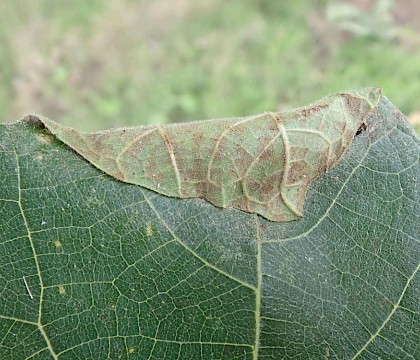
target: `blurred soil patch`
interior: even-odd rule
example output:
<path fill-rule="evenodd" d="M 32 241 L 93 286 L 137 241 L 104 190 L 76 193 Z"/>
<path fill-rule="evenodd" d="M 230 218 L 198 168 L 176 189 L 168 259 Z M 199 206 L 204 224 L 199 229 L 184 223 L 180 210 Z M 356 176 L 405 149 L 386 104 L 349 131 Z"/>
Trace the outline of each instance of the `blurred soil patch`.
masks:
<path fill-rule="evenodd" d="M 405 113 L 417 114 L 420 110 L 420 43 L 420 0 L 359 0 L 347 1 L 329 0 L 278 2 L 267 0 L 228 2 L 221 0 L 157 0 L 152 2 L 124 0 L 113 2 L 75 0 L 71 12 L 63 1 L 52 4 L 45 0 L 34 3 L 18 0 L 0 4 L 0 20 L 5 25 L 0 31 L 0 82 L 0 121 L 14 121 L 33 111 L 85 130 L 92 130 L 115 126 L 184 121 L 209 118 L 247 115 L 270 110 L 284 110 L 309 103 L 329 93 L 354 88 L 379 86 L 390 100 Z M 328 9 L 335 6 L 335 11 L 340 10 L 340 4 L 350 4 L 360 10 L 350 18 L 352 27 L 346 29 L 328 18 Z M 377 11 L 378 4 L 383 4 L 384 15 Z"/>

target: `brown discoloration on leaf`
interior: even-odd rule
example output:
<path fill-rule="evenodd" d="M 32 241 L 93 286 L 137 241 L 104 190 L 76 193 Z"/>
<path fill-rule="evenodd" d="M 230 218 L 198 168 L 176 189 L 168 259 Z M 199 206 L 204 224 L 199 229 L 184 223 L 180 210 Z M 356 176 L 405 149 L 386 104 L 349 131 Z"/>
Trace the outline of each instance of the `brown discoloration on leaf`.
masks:
<path fill-rule="evenodd" d="M 41 134 L 36 137 L 37 141 L 38 141 L 46 145 L 49 145 L 51 142 L 53 138 L 50 136 L 45 134 Z"/>
<path fill-rule="evenodd" d="M 315 113 L 319 112 L 320 110 L 325 109 L 328 107 L 328 104 L 317 104 L 317 105 L 310 107 L 308 107 L 302 110 L 301 113 L 302 115 L 306 117 L 314 114 Z"/>
<path fill-rule="evenodd" d="M 280 125 L 282 123 L 282 119 L 281 116 L 277 113 L 270 112 L 267 114 L 269 114 L 274 121 L 275 121 L 276 125 Z"/>
<path fill-rule="evenodd" d="M 168 148 L 172 151 L 173 151 L 171 142 L 170 142 L 167 134 L 163 133 L 163 137 Z"/>
<path fill-rule="evenodd" d="M 146 235 L 150 237 L 154 235 L 154 231 L 153 224 L 149 223 L 148 223 L 146 227 Z"/>
<path fill-rule="evenodd" d="M 343 95 L 344 101 L 345 99 L 345 104 L 347 107 L 347 109 L 351 116 L 356 116 L 359 114 L 362 101 L 362 100 L 356 97 L 352 96 L 347 96 Z"/>
<path fill-rule="evenodd" d="M 292 159 L 297 160 L 304 159 L 305 156 L 309 149 L 307 147 L 303 147 L 294 146 L 290 147 L 290 154 Z"/>
<path fill-rule="evenodd" d="M 212 120 L 208 121 L 122 129 L 91 134 L 84 134 L 62 126 L 47 119 L 42 120 L 50 131 L 97 167 L 119 180 L 143 186 L 164 195 L 182 198 L 200 197 L 219 207 L 230 207 L 261 215 L 273 221 L 287 221 L 299 219 L 302 213 L 307 188 L 313 180 L 333 167 L 339 160 L 379 99 L 380 95 L 375 88 L 333 95 L 305 108 L 282 114 L 270 112 L 250 117 Z"/>
<path fill-rule="evenodd" d="M 294 184 L 300 181 L 302 181 L 303 175 L 310 171 L 307 164 L 303 161 L 296 161 L 294 162 L 293 162 L 290 168 L 290 173 L 289 171 L 288 177 L 286 181 L 289 184 Z"/>
<path fill-rule="evenodd" d="M 262 151 L 260 156 L 259 157 L 261 160 L 262 161 L 270 159 L 273 159 L 274 153 L 275 155 L 274 147 L 273 145 L 269 145 L 267 148 Z"/>

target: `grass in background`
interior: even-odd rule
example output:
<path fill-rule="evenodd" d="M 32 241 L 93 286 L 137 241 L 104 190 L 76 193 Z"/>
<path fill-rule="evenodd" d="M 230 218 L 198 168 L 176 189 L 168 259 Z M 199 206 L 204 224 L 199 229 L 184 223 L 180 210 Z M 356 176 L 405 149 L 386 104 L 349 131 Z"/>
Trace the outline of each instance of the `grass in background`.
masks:
<path fill-rule="evenodd" d="M 172 122 L 209 118 L 247 115 L 270 110 L 284 110 L 303 105 L 331 92 L 370 86 L 380 86 L 393 103 L 407 114 L 420 112 L 420 31 L 401 15 L 398 7 L 417 6 L 415 1 L 366 0 L 348 1 L 344 4 L 337 1 L 294 1 L 246 0 L 235 2 L 212 0 L 100 1 L 73 1 L 71 5 L 63 0 L 51 2 L 46 0 L 30 2 L 19 0 L 0 4 L 0 78 L 0 119 L 10 122 L 34 111 L 84 130 L 101 129 L 114 126 Z"/>

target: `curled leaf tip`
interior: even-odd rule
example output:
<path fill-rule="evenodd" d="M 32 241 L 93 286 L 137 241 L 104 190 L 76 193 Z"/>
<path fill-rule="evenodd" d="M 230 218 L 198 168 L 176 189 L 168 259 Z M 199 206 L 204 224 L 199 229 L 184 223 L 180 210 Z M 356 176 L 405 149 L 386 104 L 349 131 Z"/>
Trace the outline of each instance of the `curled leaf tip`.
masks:
<path fill-rule="evenodd" d="M 102 171 L 121 181 L 142 186 L 167 196 L 181 198 L 202 198 L 219 207 L 225 208 L 229 207 L 260 215 L 272 221 L 289 221 L 301 218 L 307 189 L 313 180 L 336 165 L 348 147 L 366 117 L 379 101 L 381 95 L 379 88 L 371 88 L 331 95 L 306 107 L 283 113 L 265 113 L 248 117 L 210 120 L 197 122 L 124 128 L 91 133 L 83 133 L 45 118 L 40 119 L 48 130 Z"/>
<path fill-rule="evenodd" d="M 37 116 L 35 115 L 26 115 L 21 121 L 21 122 L 43 129 L 45 128 L 44 122 Z"/>

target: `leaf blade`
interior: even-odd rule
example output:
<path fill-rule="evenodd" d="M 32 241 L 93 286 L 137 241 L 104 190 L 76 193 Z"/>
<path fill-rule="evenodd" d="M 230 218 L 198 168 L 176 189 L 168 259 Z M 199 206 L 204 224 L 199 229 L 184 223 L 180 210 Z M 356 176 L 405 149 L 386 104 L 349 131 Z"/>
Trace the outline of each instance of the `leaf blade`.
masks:
<path fill-rule="evenodd" d="M 1 354 L 22 358 L 39 355 L 62 358 L 111 357 L 237 358 L 242 359 L 279 357 L 336 358 L 349 359 L 393 356 L 403 358 L 418 358 L 419 308 L 419 215 L 420 141 L 399 114 L 384 97 L 366 122 L 367 129 L 356 137 L 336 167 L 312 183 L 305 204 L 305 218 L 295 222 L 271 222 L 257 216 L 232 209 L 223 210 L 196 199 L 178 200 L 114 180 L 100 172 L 56 140 L 45 141 L 46 131 L 23 124 L 0 126 L 0 147 L 1 181 L 0 192 L 0 254 L 1 274 L 10 276 L 3 286 L 0 320 Z M 37 301 L 42 301 L 41 318 L 27 321 L 33 303 L 21 277 L 35 271 L 34 256 L 38 259 L 43 290 L 42 300 L 32 282 L 27 282 Z M 19 156 L 21 201 L 32 239 L 28 239 L 17 208 L 8 206 L 16 201 L 17 179 L 15 153 Z M 29 255 L 33 245 L 36 255 Z"/>

